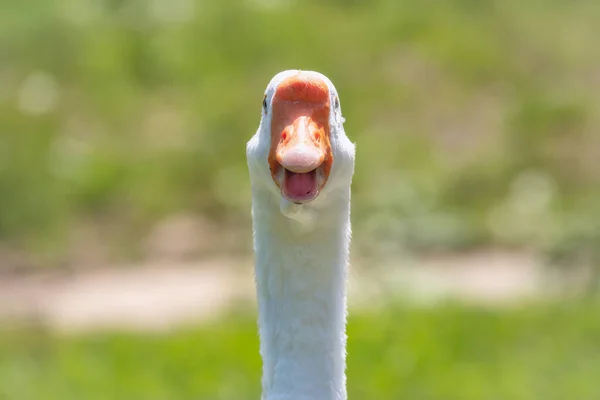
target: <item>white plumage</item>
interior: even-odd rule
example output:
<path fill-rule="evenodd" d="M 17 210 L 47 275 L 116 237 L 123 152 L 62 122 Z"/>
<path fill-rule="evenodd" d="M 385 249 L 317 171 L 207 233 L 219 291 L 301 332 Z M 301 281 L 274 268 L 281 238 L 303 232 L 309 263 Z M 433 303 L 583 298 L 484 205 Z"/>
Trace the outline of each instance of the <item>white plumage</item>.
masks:
<path fill-rule="evenodd" d="M 287 70 L 274 76 L 266 89 L 261 120 L 258 130 L 248 143 L 246 152 L 252 187 L 252 209 L 255 256 L 255 268 L 259 313 L 260 352 L 263 362 L 263 400 L 346 400 L 346 281 L 351 230 L 350 217 L 350 188 L 354 170 L 355 146 L 345 135 L 339 99 L 335 87 L 328 78 L 318 72 Z"/>

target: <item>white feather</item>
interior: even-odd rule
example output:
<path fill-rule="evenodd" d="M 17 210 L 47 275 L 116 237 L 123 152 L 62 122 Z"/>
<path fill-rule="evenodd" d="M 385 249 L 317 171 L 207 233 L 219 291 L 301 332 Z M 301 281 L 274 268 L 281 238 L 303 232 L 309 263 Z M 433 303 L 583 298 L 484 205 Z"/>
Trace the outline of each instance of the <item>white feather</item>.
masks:
<path fill-rule="evenodd" d="M 298 73 L 296 69 L 275 74 L 266 90 L 267 113 L 263 112 L 258 130 L 248 143 L 246 152 L 252 188 L 252 213 L 254 233 L 255 269 L 259 314 L 260 353 L 263 360 L 263 400 L 346 400 L 346 282 L 351 234 L 350 213 L 350 188 L 354 169 L 355 147 L 344 132 L 343 119 L 336 89 L 328 78 L 317 72 L 309 72 L 328 84 L 330 95 L 330 141 L 334 160 L 328 181 L 317 198 L 307 204 L 297 205 L 282 197 L 279 189 L 271 177 L 267 160 L 271 141 L 271 117 L 269 111 L 276 88 L 284 79 Z"/>

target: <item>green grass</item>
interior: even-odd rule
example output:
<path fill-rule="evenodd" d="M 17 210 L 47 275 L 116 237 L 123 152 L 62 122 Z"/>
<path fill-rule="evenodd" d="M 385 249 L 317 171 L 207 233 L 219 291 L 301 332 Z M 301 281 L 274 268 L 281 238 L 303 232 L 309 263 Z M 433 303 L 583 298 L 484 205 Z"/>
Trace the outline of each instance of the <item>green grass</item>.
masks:
<path fill-rule="evenodd" d="M 349 325 L 348 387 L 350 399 L 413 400 L 476 400 L 487 399 L 536 400 L 597 399 L 600 395 L 597 377 L 600 365 L 600 307 L 596 304 L 568 303 L 554 306 L 536 306 L 505 311 L 485 311 L 481 309 L 451 306 L 430 310 L 392 308 L 370 315 L 352 315 Z M 258 341 L 254 320 L 247 317 L 233 317 L 214 326 L 183 330 L 167 335 L 94 334 L 77 337 L 65 337 L 34 331 L 3 332 L 0 336 L 0 398 L 7 400 L 121 399 L 126 400 L 183 399 L 239 400 L 260 398 L 260 361 L 258 357 Z"/>
<path fill-rule="evenodd" d="M 250 195 L 243 147 L 258 125 L 263 90 L 274 73 L 289 68 L 316 69 L 328 75 L 339 89 L 348 135 L 359 145 L 353 193 L 356 242 L 359 251 L 382 253 L 401 244 L 427 250 L 493 244 L 541 247 L 556 241 L 557 222 L 600 213 L 582 203 L 599 204 L 597 167 L 600 121 L 597 75 L 600 6 L 596 0 L 562 1 L 425 0 L 327 1 L 179 1 L 171 7 L 165 2 L 124 1 L 26 0 L 16 6 L 4 1 L 0 14 L 1 53 L 0 142 L 0 240 L 53 261 L 63 260 L 78 226 L 91 224 L 108 243 L 134 257 L 139 242 L 156 221 L 171 213 L 187 210 L 248 227 Z M 533 175 L 538 185 L 519 184 Z"/>

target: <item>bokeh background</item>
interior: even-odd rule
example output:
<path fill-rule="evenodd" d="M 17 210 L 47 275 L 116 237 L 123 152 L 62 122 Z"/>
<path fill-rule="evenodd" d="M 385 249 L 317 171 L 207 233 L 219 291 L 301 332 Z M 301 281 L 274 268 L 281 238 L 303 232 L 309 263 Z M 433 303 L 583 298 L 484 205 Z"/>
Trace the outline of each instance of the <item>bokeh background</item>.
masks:
<path fill-rule="evenodd" d="M 401 0 L 242 0 L 54 0 L 26 0 L 0 4 L 0 399 L 257 399 L 260 395 L 260 364 L 253 295 L 249 182 L 245 160 L 245 143 L 258 127 L 263 90 L 274 73 L 291 68 L 320 71 L 332 79 L 339 92 L 348 135 L 357 143 L 357 162 L 353 190 L 354 233 L 350 295 L 348 387 L 352 399 L 600 399 L 600 305 L 596 296 L 600 273 L 600 26 L 600 4 L 595 0 Z"/>

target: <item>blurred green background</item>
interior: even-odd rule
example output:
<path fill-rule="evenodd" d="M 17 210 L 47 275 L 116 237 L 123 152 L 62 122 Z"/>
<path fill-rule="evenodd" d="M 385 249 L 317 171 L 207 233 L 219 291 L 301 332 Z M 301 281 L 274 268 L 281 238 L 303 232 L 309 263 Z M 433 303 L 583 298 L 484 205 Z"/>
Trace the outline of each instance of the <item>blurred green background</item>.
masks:
<path fill-rule="evenodd" d="M 560 266 L 563 273 L 583 267 L 591 271 L 584 286 L 594 289 L 600 267 L 600 57 L 598 48 L 600 5 L 596 0 L 450 0 L 338 0 L 316 1 L 272 0 L 219 1 L 177 0 L 28 0 L 0 4 L 0 273 L 4 276 L 84 269 L 130 261 L 142 263 L 155 258 L 164 243 L 174 239 L 185 250 L 165 250 L 187 259 L 224 254 L 251 255 L 249 183 L 244 153 L 245 143 L 258 127 L 263 90 L 271 77 L 281 70 L 295 68 L 321 71 L 337 85 L 349 137 L 357 143 L 357 162 L 353 190 L 354 255 L 375 264 L 413 254 L 457 254 L 488 248 L 533 252 L 547 267 Z M 459 305 L 425 310 L 389 305 L 372 315 L 354 315 L 350 321 L 349 391 L 353 399 L 594 399 L 600 397 L 592 372 L 600 370 L 600 307 L 590 295 L 583 304 L 559 305 L 562 301 L 491 311 Z M 259 398 L 259 363 L 254 319 L 235 314 L 218 323 L 158 337 L 93 334 L 68 338 L 31 328 L 16 328 L 0 337 L 0 399 L 104 398 L 153 399 L 184 398 L 231 399 Z M 194 221 L 193 236 L 167 226 L 172 219 Z"/>

